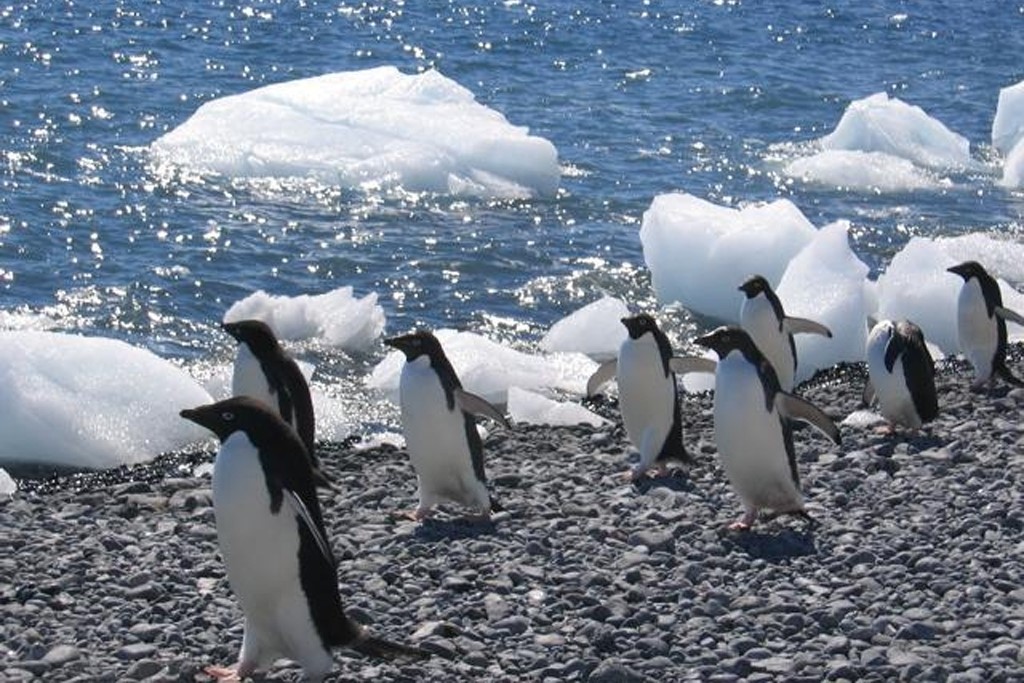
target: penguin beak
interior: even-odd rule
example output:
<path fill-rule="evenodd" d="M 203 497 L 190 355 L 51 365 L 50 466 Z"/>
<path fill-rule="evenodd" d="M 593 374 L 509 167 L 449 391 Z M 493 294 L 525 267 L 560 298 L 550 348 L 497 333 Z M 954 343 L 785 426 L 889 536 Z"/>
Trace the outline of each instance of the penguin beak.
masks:
<path fill-rule="evenodd" d="M 412 348 L 410 344 L 411 339 L 409 335 L 401 336 L 383 339 L 383 343 L 387 346 L 402 352 L 408 360 L 411 356 Z"/>
<path fill-rule="evenodd" d="M 216 432 L 213 426 L 214 419 L 216 415 L 215 411 L 211 410 L 211 406 L 205 405 L 194 408 L 181 410 L 179 414 L 182 418 L 186 419 L 212 431 Z"/>
<path fill-rule="evenodd" d="M 721 358 L 722 354 L 722 348 L 724 339 L 723 334 L 725 328 L 720 328 L 695 339 L 693 343 L 715 351 Z"/>
<path fill-rule="evenodd" d="M 624 317 L 619 320 L 626 328 L 630 337 L 634 339 L 638 338 L 640 331 L 636 317 Z"/>

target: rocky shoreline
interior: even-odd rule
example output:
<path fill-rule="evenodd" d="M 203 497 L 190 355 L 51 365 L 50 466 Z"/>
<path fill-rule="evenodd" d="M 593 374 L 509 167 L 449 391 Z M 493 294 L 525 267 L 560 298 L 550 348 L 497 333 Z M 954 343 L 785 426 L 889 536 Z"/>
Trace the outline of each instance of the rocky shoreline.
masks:
<path fill-rule="evenodd" d="M 351 444 L 321 444 L 320 456 L 338 491 L 322 501 L 348 610 L 377 632 L 430 649 L 442 656 L 417 664 L 373 661 L 338 650 L 336 680 L 417 681 L 443 677 L 469 681 L 762 681 L 877 680 L 1024 681 L 1024 390 L 998 385 L 990 394 L 972 394 L 962 363 L 940 362 L 940 418 L 919 435 L 881 435 L 869 426 L 843 425 L 843 446 L 836 447 L 809 428 L 797 431 L 796 446 L 813 528 L 794 518 L 762 522 L 747 534 L 723 530 L 741 511 L 715 458 L 709 395 L 687 396 L 683 406 L 685 444 L 699 462 L 690 472 L 631 486 L 619 477 L 633 460 L 613 402 L 588 404 L 614 422 L 606 428 L 519 426 L 490 434 L 485 445 L 491 488 L 507 509 L 490 523 L 469 522 L 452 509 L 421 525 L 391 516 L 416 505 L 415 481 L 405 452 L 389 446 L 357 451 Z M 241 641 L 241 614 L 229 591 L 217 550 L 208 474 L 201 473 L 212 452 L 169 455 L 146 465 L 105 472 L 19 481 L 20 491 L 0 505 L 1 681 L 206 681 L 203 666 L 234 662 Z M 798 391 L 841 421 L 859 407 L 864 368 L 851 365 L 821 374 Z M 284 662 L 267 672 L 264 680 L 299 680 L 299 669 Z M 1019 347 L 1010 367 L 1024 376 Z"/>

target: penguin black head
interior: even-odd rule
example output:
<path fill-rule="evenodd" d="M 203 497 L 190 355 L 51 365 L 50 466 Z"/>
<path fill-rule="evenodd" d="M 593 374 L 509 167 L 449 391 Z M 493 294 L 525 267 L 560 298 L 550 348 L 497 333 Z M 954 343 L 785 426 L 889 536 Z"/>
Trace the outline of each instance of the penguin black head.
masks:
<path fill-rule="evenodd" d="M 730 352 L 737 350 L 750 359 L 761 355 L 748 333 L 739 327 L 731 326 L 722 326 L 708 334 L 694 340 L 695 344 L 714 350 L 720 358 L 725 358 Z"/>
<path fill-rule="evenodd" d="M 260 358 L 275 352 L 281 348 L 276 336 L 271 327 L 263 321 L 251 319 L 239 321 L 223 323 L 222 328 L 240 343 L 245 343 L 256 357 Z"/>
<path fill-rule="evenodd" d="M 444 357 L 443 351 L 440 342 L 429 330 L 418 330 L 412 333 L 386 339 L 383 344 L 401 351 L 405 354 L 407 361 L 411 362 L 424 355 L 434 359 Z"/>
<path fill-rule="evenodd" d="M 975 277 L 981 279 L 988 277 L 988 273 L 981 264 L 976 261 L 966 261 L 955 266 L 948 268 L 947 271 L 961 276 L 966 282 Z"/>
<path fill-rule="evenodd" d="M 648 332 L 656 333 L 658 329 L 657 323 L 650 314 L 642 313 L 634 316 L 622 318 L 621 321 L 627 329 L 631 339 L 638 339 Z"/>
<path fill-rule="evenodd" d="M 249 431 L 274 420 L 281 420 L 260 402 L 247 396 L 238 396 L 214 403 L 180 411 L 180 416 L 212 431 L 222 443 L 237 431 Z"/>
<path fill-rule="evenodd" d="M 744 292 L 747 299 L 752 299 L 762 293 L 771 291 L 771 287 L 767 280 L 762 275 L 754 275 L 744 282 L 738 289 Z"/>

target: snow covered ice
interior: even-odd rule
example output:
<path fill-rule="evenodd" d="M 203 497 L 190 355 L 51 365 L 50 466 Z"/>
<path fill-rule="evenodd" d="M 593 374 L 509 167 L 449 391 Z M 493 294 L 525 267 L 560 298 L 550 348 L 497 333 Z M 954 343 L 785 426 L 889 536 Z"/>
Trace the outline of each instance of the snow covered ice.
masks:
<path fill-rule="evenodd" d="M 788 263 L 815 235 L 815 227 L 787 198 L 737 209 L 715 204 L 686 193 L 672 193 L 657 196 L 644 214 L 640 234 L 645 259 L 650 270 L 656 295 L 662 303 L 678 301 L 691 311 L 726 322 L 737 323 L 743 294 L 737 288 L 751 275 L 760 274 L 773 283 L 779 282 Z"/>
<path fill-rule="evenodd" d="M 0 331 L 0 462 L 52 464 L 80 468 L 106 468 L 145 461 L 209 437 L 206 431 L 178 417 L 179 410 L 210 402 L 212 398 L 185 371 L 147 351 L 117 340 L 37 331 Z"/>
<path fill-rule="evenodd" d="M 434 331 L 466 390 L 479 395 L 498 406 L 507 404 L 509 387 L 517 387 L 531 391 L 560 391 L 583 394 L 587 380 L 597 367 L 595 363 L 580 353 L 555 353 L 547 355 L 530 355 L 497 343 L 475 333 L 445 329 Z M 397 404 L 400 375 L 406 358 L 401 352 L 395 351 L 387 355 L 373 370 L 367 381 L 367 385 L 383 392 Z"/>
<path fill-rule="evenodd" d="M 621 323 L 621 319 L 630 315 L 629 307 L 622 300 L 612 297 L 606 296 L 581 308 L 555 323 L 544 336 L 539 344 L 541 350 L 548 353 L 561 352 L 573 352 L 582 353 L 597 361 L 601 361 L 617 357 L 619 347 L 628 335 L 625 326 Z"/>
<path fill-rule="evenodd" d="M 508 391 L 507 409 L 514 422 L 553 425 L 572 425 L 585 424 L 597 427 L 607 424 L 606 420 L 577 403 L 556 401 L 537 393 L 516 387 L 510 387 Z"/>
<path fill-rule="evenodd" d="M 279 339 L 295 341 L 313 339 L 348 352 L 367 352 L 376 346 L 384 330 L 385 316 L 383 309 L 377 302 L 376 292 L 361 298 L 354 297 L 352 287 L 342 287 L 320 295 L 275 296 L 260 290 L 232 305 L 224 315 L 225 322 L 255 319 L 265 322 L 272 328 Z"/>
<path fill-rule="evenodd" d="M 150 148 L 156 161 L 237 177 L 310 177 L 347 187 L 399 186 L 414 193 L 422 191 L 489 197 L 551 196 L 557 189 L 560 175 L 556 148 L 547 139 L 529 135 L 527 128 L 511 125 L 502 114 L 477 102 L 470 91 L 434 70 L 406 75 L 389 65 L 360 71 L 340 72 L 266 86 L 240 94 L 216 99 L 202 105 L 187 121 L 155 141 Z"/>
<path fill-rule="evenodd" d="M 1000 89 L 996 111 L 993 121 L 991 135 L 991 142 L 994 149 L 1004 156 L 1008 155 L 1024 137 L 1024 80 L 1011 86 Z"/>

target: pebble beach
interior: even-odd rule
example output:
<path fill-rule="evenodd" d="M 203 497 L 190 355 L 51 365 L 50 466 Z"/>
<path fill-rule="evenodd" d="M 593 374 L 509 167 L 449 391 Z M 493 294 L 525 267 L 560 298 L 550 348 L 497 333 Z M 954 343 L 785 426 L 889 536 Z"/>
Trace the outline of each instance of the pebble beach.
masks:
<path fill-rule="evenodd" d="M 379 634 L 426 648 L 438 655 L 424 663 L 376 661 L 339 648 L 333 681 L 588 681 L 595 683 L 692 680 L 697 681 L 1024 681 L 1024 430 L 1024 390 L 999 383 L 990 393 L 971 393 L 967 367 L 955 360 L 939 362 L 940 418 L 917 434 L 880 434 L 873 425 L 843 424 L 841 447 L 807 427 L 794 434 L 803 488 L 815 526 L 791 517 L 759 522 L 749 533 L 725 529 L 742 511 L 716 459 L 709 393 L 683 397 L 684 442 L 698 463 L 688 471 L 631 485 L 620 477 L 634 460 L 612 398 L 587 404 L 610 421 L 605 427 L 515 426 L 489 433 L 484 449 L 492 491 L 507 509 L 488 523 L 467 519 L 458 508 L 447 508 L 420 525 L 394 516 L 416 506 L 416 482 L 406 452 L 391 445 L 359 450 L 352 444 L 319 444 L 319 456 L 337 491 L 321 497 L 347 611 Z M 231 594 L 218 553 L 208 471 L 214 450 L 167 455 L 140 467 L 19 481 L 19 491 L 0 503 L 0 681 L 205 681 L 204 666 L 235 663 L 241 642 L 243 617 Z M 839 422 L 858 409 L 866 371 L 853 364 L 821 373 L 797 390 Z M 262 681 L 300 681 L 298 666 L 283 661 L 263 673 Z M 1019 347 L 1009 365 L 1024 377 Z"/>

